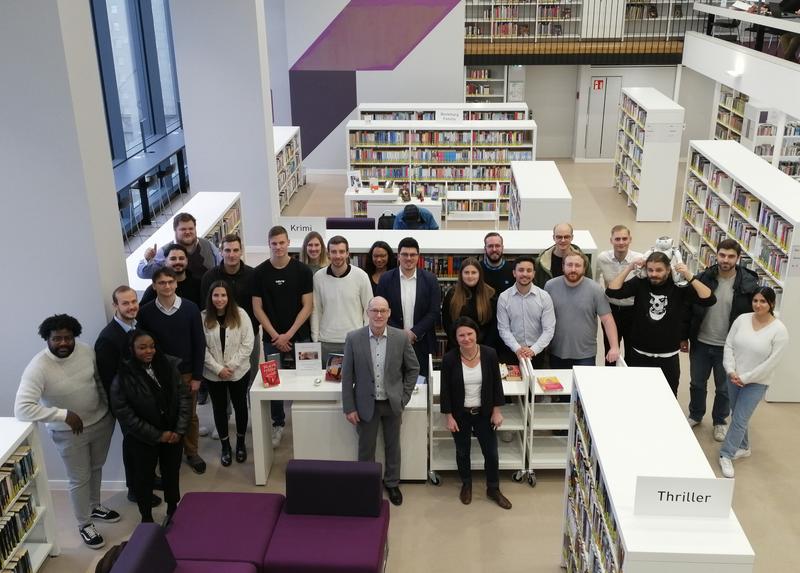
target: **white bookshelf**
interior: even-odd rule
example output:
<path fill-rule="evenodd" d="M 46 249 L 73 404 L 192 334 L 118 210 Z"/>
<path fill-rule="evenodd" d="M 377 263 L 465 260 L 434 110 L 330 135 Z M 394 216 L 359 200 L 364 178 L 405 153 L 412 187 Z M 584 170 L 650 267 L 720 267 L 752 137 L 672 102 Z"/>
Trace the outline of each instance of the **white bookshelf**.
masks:
<path fill-rule="evenodd" d="M 511 179 L 509 195 L 509 229 L 524 229 L 528 230 L 543 229 L 552 229 L 557 223 L 571 220 L 571 207 L 572 197 L 554 161 L 511 161 Z"/>
<path fill-rule="evenodd" d="M 741 144 L 775 167 L 796 179 L 800 180 L 800 121 L 779 111 L 773 110 L 750 99 L 745 106 Z"/>
<path fill-rule="evenodd" d="M 683 37 L 686 30 L 695 29 L 700 21 L 705 19 L 704 14 L 696 13 L 692 8 L 693 0 L 650 0 L 646 2 L 627 0 L 625 4 L 623 39 L 632 39 L 664 38 L 668 40 Z"/>
<path fill-rule="evenodd" d="M 13 495 L 3 509 L 3 517 L 10 515 L 10 507 L 24 495 L 30 495 L 32 504 L 35 508 L 35 516 L 27 530 L 21 535 L 12 552 L 3 562 L 1 566 L 6 566 L 13 555 L 18 555 L 23 549 L 27 551 L 33 572 L 40 571 L 48 557 L 58 555 L 60 551 L 58 544 L 53 501 L 50 493 L 44 455 L 37 424 L 19 421 L 14 418 L 2 417 L 0 421 L 0 465 L 8 462 L 10 457 L 16 453 L 20 447 L 27 446 L 31 449 L 35 471 Z"/>
<path fill-rule="evenodd" d="M 715 101 L 712 113 L 712 124 L 710 137 L 719 140 L 728 140 L 741 141 L 745 110 L 745 106 L 749 99 L 747 95 L 717 82 L 715 89 Z"/>
<path fill-rule="evenodd" d="M 716 247 L 721 239 L 730 238 L 737 240 L 743 249 L 742 264 L 758 273 L 761 284 L 773 287 L 778 295 L 778 314 L 791 333 L 800 327 L 800 305 L 791 303 L 800 291 L 800 236 L 795 237 L 793 231 L 800 221 L 800 182 L 777 170 L 738 143 L 731 141 L 690 141 L 679 231 L 681 253 L 692 271 L 697 272 L 715 262 Z M 794 383 L 796 371 L 791 350 L 785 354 L 767 394 L 767 400 L 800 402 L 800 388 Z M 790 348 L 797 348 L 799 342 L 792 340 Z"/>
<path fill-rule="evenodd" d="M 443 121 L 376 121 L 352 120 L 347 123 L 348 170 L 360 170 L 362 182 L 376 177 L 382 187 L 388 180 L 395 186 L 408 189 L 412 197 L 422 195 L 429 199 L 433 193 L 446 202 L 445 217 L 451 212 L 458 212 L 454 219 L 487 220 L 487 211 L 496 211 L 494 198 L 470 194 L 495 191 L 499 185 L 499 212 L 502 217 L 508 211 L 508 190 L 511 174 L 510 161 L 527 161 L 535 158 L 536 136 L 536 123 L 532 120 L 476 120 L 447 122 Z"/>
<path fill-rule="evenodd" d="M 464 96 L 465 102 L 477 102 L 497 103 L 506 102 L 508 83 L 508 70 L 506 65 L 488 65 L 484 66 L 465 66 L 464 71 L 465 76 L 464 81 L 465 90 Z"/>
<path fill-rule="evenodd" d="M 383 189 L 374 191 L 367 187 L 362 187 L 357 190 L 350 188 L 346 189 L 344 195 L 344 211 L 346 217 L 368 217 L 368 206 L 371 204 L 382 206 L 387 206 L 399 200 L 400 194 L 398 189 L 389 190 L 388 192 Z"/>
<path fill-rule="evenodd" d="M 706 517 L 643 515 L 634 512 L 637 478 L 641 476 L 712 479 L 715 475 L 660 370 L 653 368 L 575 367 L 574 374 L 567 468 L 565 481 L 562 562 L 567 572 L 600 571 L 607 573 L 744 573 L 753 571 L 754 552 L 733 510 L 725 517 Z M 650 428 L 645 432 L 631 429 Z"/>
<path fill-rule="evenodd" d="M 623 88 L 619 112 L 618 137 L 615 154 L 614 185 L 618 192 L 626 196 L 628 204 L 636 210 L 636 221 L 671 221 L 675 194 L 675 187 L 683 128 L 684 108 L 654 88 L 631 87 Z"/>
<path fill-rule="evenodd" d="M 244 245 L 245 238 L 242 233 L 241 216 L 240 194 L 233 192 L 201 192 L 196 194 L 181 208 L 181 212 L 188 212 L 196 218 L 196 224 L 197 236 L 206 238 L 219 247 L 219 242 L 226 234 L 236 233 L 241 237 Z M 137 276 L 137 270 L 139 262 L 144 259 L 144 251 L 155 244 L 160 248 L 175 240 L 172 219 L 166 222 L 131 254 L 126 259 L 126 265 L 128 277 L 128 285 L 140 294 L 151 284 L 150 279 L 142 279 Z"/>
<path fill-rule="evenodd" d="M 560 434 L 569 429 L 570 419 L 570 401 L 562 402 L 552 400 L 552 396 L 570 397 L 572 393 L 572 370 L 533 370 L 528 359 L 523 369 L 530 388 L 532 398 L 529 402 L 528 421 L 527 457 L 528 483 L 532 486 L 536 485 L 536 470 L 557 469 L 564 469 L 566 465 L 568 446 L 568 436 Z M 545 392 L 536 381 L 536 377 L 557 377 L 562 386 L 562 390 Z"/>
<path fill-rule="evenodd" d="M 389 120 L 421 120 L 434 121 L 443 114 L 461 114 L 463 120 L 523 120 L 530 119 L 530 110 L 525 102 L 507 103 L 494 103 L 458 102 L 456 103 L 370 103 L 360 104 L 357 109 L 358 119 L 382 121 Z"/>
<path fill-rule="evenodd" d="M 299 188 L 303 184 L 302 177 L 302 154 L 300 136 L 300 128 L 296 126 L 273 126 L 273 133 L 278 179 L 278 197 L 280 210 L 283 211 Z"/>

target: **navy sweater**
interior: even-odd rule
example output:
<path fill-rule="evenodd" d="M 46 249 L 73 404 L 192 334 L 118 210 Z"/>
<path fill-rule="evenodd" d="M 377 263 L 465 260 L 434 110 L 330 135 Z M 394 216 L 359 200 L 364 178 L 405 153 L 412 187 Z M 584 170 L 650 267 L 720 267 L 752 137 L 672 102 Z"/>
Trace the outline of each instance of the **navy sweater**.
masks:
<path fill-rule="evenodd" d="M 141 307 L 137 318 L 139 327 L 153 334 L 162 353 L 178 357 L 181 361 L 179 369 L 182 374 L 191 373 L 193 380 L 201 380 L 203 371 L 205 352 L 205 339 L 199 307 L 187 299 L 182 299 L 181 306 L 177 312 L 169 316 L 164 314 L 156 305 L 155 301 L 150 302 Z"/>

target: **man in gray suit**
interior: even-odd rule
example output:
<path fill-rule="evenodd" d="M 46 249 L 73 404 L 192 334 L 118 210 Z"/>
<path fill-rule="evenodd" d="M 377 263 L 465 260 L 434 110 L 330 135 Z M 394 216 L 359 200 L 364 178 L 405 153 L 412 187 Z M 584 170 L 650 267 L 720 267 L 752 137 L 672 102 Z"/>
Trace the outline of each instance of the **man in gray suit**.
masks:
<path fill-rule="evenodd" d="M 384 484 L 391 502 L 395 505 L 402 505 L 402 495 L 399 486 L 401 457 L 400 444 L 400 429 L 403 409 L 410 399 L 419 373 L 419 364 L 410 341 L 403 330 L 387 326 L 391 308 L 385 298 L 377 296 L 370 299 L 367 310 L 369 322 L 368 326 L 349 332 L 346 336 L 342 369 L 342 394 L 343 410 L 348 421 L 356 426 L 359 438 L 358 457 L 359 461 L 374 461 L 379 423 L 383 426 L 385 457 Z"/>

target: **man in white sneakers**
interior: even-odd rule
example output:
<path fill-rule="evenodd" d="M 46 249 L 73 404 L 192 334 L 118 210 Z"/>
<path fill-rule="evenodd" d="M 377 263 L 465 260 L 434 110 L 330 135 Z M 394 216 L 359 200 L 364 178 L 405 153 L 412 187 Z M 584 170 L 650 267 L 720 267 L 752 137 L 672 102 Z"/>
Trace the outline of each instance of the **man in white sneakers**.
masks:
<path fill-rule="evenodd" d="M 102 470 L 110 445 L 114 424 L 95 365 L 95 355 L 90 346 L 75 340 L 83 330 L 77 319 L 65 314 L 57 314 L 44 320 L 39 327 L 39 335 L 47 342 L 47 348 L 36 354 L 23 372 L 15 402 L 15 416 L 22 421 L 45 422 L 66 469 L 71 503 L 83 542 L 92 549 L 104 547 L 104 539 L 96 529 L 93 521 L 117 522 L 121 519 L 119 513 L 100 504 Z"/>

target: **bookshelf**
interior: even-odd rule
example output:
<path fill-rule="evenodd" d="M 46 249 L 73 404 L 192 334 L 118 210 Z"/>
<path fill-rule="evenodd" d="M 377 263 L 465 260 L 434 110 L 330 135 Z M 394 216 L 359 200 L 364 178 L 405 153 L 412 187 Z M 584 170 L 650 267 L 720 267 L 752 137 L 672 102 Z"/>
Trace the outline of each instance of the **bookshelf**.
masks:
<path fill-rule="evenodd" d="M 557 223 L 571 220 L 571 195 L 554 161 L 513 161 L 511 165 L 511 178 L 509 196 L 509 229 L 518 230 L 552 229 Z"/>
<path fill-rule="evenodd" d="M 451 211 L 457 219 L 487 220 L 486 211 L 494 211 L 498 200 L 500 215 L 507 213 L 511 161 L 526 161 L 535 159 L 536 123 L 532 120 L 476 120 L 448 122 L 442 121 L 376 121 L 352 120 L 347 123 L 348 170 L 358 169 L 364 182 L 375 176 L 382 187 L 388 180 L 395 186 L 407 189 L 412 197 L 422 195 L 427 199 L 434 195 L 445 201 L 445 219 Z M 499 200 L 490 195 L 499 184 Z"/>
<path fill-rule="evenodd" d="M 533 1 L 507 2 L 479 0 L 467 0 L 465 16 L 465 39 L 490 42 L 529 40 L 543 41 L 549 39 L 578 39 L 581 35 L 581 15 L 583 2 L 579 0 L 573 1 Z"/>
<path fill-rule="evenodd" d="M 242 233 L 240 194 L 232 192 L 201 192 L 196 194 L 182 207 L 181 211 L 192 214 L 196 220 L 197 237 L 204 237 L 219 247 L 221 238 L 230 233 L 236 233 L 241 237 L 244 245 L 246 240 Z M 128 284 L 140 294 L 152 283 L 149 279 L 142 279 L 137 276 L 137 268 L 139 263 L 144 257 L 145 250 L 155 244 L 160 248 L 174 240 L 175 236 L 171 218 L 126 258 L 126 264 L 128 279 Z"/>
<path fill-rule="evenodd" d="M 418 120 L 434 121 L 442 114 L 461 114 L 463 120 L 523 120 L 530 119 L 530 110 L 525 102 L 507 103 L 479 103 L 469 102 L 467 103 L 380 103 L 360 104 L 357 109 L 358 119 L 382 121 L 391 120 Z"/>
<path fill-rule="evenodd" d="M 60 551 L 56 541 L 57 531 L 39 431 L 36 424 L 19 421 L 13 418 L 2 417 L 0 421 L 0 458 L 2 477 L 0 499 L 3 508 L 0 532 L 3 542 L 0 552 L 3 571 L 36 572 L 42 568 L 48 556 L 58 555 Z"/>
<path fill-rule="evenodd" d="M 776 289 L 778 315 L 790 331 L 800 328 L 800 305 L 790 303 L 800 291 L 800 274 L 797 269 L 800 258 L 800 236 L 794 237 L 793 229 L 800 221 L 800 182 L 777 170 L 738 143 L 730 141 L 690 141 L 685 184 L 682 201 L 682 215 L 679 232 L 681 254 L 694 273 L 715 262 L 716 245 L 724 238 L 732 238 L 738 241 L 743 251 L 741 264 L 755 271 L 763 284 Z M 774 383 L 768 389 L 766 400 L 800 402 L 800 389 L 793 384 L 796 368 L 787 352 L 778 368 Z"/>
<path fill-rule="evenodd" d="M 768 108 L 750 100 L 745 104 L 744 119 L 741 142 L 745 147 L 775 167 L 794 178 L 800 180 L 800 121 L 781 112 Z"/>
<path fill-rule="evenodd" d="M 637 478 L 641 476 L 711 479 L 715 477 L 705 455 L 688 425 L 678 403 L 673 397 L 660 370 L 652 368 L 575 367 L 574 372 L 567 466 L 565 477 L 562 564 L 567 572 L 646 573 L 753 572 L 754 553 L 733 511 L 726 517 L 711 518 L 682 516 L 642 515 L 634 512 Z M 650 432 L 630 431 L 642 427 L 652 428 Z"/>
<path fill-rule="evenodd" d="M 636 209 L 636 221 L 671 221 L 675 194 L 675 185 L 683 130 L 684 108 L 653 88 L 632 87 L 623 89 L 620 103 L 617 146 L 615 152 L 614 175 L 614 187 L 627 198 L 628 205 Z"/>
<path fill-rule="evenodd" d="M 299 188 L 303 183 L 302 176 L 302 155 L 299 126 L 273 126 L 273 134 L 278 180 L 278 195 L 280 210 L 283 211 Z"/>
<path fill-rule="evenodd" d="M 703 14 L 695 13 L 692 7 L 693 0 L 629 0 L 625 2 L 623 39 L 652 38 L 662 38 L 668 40 L 683 36 L 686 30 L 695 29 L 699 21 L 704 19 Z"/>
<path fill-rule="evenodd" d="M 749 97 L 744 94 L 717 82 L 715 94 L 715 108 L 713 112 L 714 121 L 712 127 L 711 138 L 719 140 L 728 140 L 741 141 L 745 110 Z"/>
<path fill-rule="evenodd" d="M 488 65 L 486 66 L 465 66 L 465 93 L 464 98 L 466 102 L 506 102 L 508 75 L 507 66 L 503 65 Z"/>

